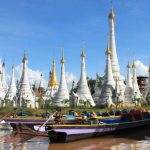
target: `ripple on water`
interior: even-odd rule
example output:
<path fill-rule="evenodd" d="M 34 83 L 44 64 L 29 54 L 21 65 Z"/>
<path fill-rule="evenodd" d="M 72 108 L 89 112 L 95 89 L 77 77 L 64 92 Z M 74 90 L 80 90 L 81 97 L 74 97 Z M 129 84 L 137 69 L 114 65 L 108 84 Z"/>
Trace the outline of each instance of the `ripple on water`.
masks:
<path fill-rule="evenodd" d="M 145 138 L 142 137 L 142 140 L 137 140 L 136 138 L 132 137 L 126 137 L 108 136 L 110 135 L 99 137 L 101 138 L 95 138 L 78 141 L 67 143 L 49 144 L 49 142 L 48 138 L 40 137 L 32 138 L 24 141 L 18 142 L 18 137 L 11 137 L 11 132 L 9 131 L 0 131 L 0 150 L 136 150 L 150 150 L 150 137 L 147 133 L 147 136 L 144 132 L 144 136 Z M 8 140 L 9 138 L 13 140 Z M 21 135 L 19 138 L 22 137 Z"/>

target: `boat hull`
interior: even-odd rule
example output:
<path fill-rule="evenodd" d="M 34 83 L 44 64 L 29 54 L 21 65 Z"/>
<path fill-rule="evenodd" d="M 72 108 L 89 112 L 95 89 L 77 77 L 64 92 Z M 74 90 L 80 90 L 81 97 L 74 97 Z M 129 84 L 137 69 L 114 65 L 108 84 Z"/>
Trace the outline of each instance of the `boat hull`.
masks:
<path fill-rule="evenodd" d="M 118 131 L 122 131 L 128 129 L 133 129 L 134 131 L 134 128 L 150 125 L 150 119 L 148 119 L 146 120 L 137 121 L 129 122 L 120 123 L 101 125 L 92 125 L 86 126 L 82 125 L 76 126 L 77 125 L 65 126 L 62 125 L 58 126 L 51 126 L 50 130 L 47 131 L 49 137 L 50 143 L 61 143 L 73 141 L 89 138 L 93 137 L 97 137 L 105 134 L 112 133 Z M 44 126 L 43 129 L 44 131 Z"/>

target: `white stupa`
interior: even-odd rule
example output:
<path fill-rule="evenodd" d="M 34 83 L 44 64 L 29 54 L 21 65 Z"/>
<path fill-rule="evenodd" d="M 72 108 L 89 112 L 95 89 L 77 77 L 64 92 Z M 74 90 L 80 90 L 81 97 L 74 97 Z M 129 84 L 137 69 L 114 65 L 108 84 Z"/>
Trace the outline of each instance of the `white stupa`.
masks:
<path fill-rule="evenodd" d="M 91 93 L 88 86 L 86 77 L 85 64 L 85 54 L 84 49 L 81 54 L 82 61 L 81 66 L 81 74 L 79 84 L 77 91 L 78 98 L 79 102 L 81 100 L 85 102 L 87 102 L 92 106 L 94 107 L 95 105 L 94 101 L 91 95 Z"/>
<path fill-rule="evenodd" d="M 4 99 L 5 95 L 5 91 L 2 85 L 2 81 L 0 80 L 0 107 L 6 106 L 5 105 Z M 0 78 L 1 80 L 1 71 L 0 73 Z"/>
<path fill-rule="evenodd" d="M 20 86 L 18 94 L 18 105 L 21 106 L 25 105 L 26 106 L 30 108 L 35 108 L 36 104 L 35 101 L 35 97 L 34 97 L 29 83 L 28 72 L 27 61 L 28 63 L 26 54 L 24 51 L 24 57 L 22 61 L 23 63 L 23 67 L 22 74 L 20 82 Z"/>
<path fill-rule="evenodd" d="M 99 81 L 98 76 L 98 74 L 96 74 L 96 82 L 94 88 L 94 94 L 92 96 L 94 100 L 95 104 L 98 104 L 99 100 L 99 96 L 101 92 L 101 90 L 99 86 L 98 85 Z"/>
<path fill-rule="evenodd" d="M 42 73 L 41 76 L 41 80 L 40 78 L 39 88 L 44 88 L 43 77 Z"/>
<path fill-rule="evenodd" d="M 121 94 L 122 93 L 123 94 L 125 89 L 124 78 L 120 73 L 120 69 L 118 60 L 116 47 L 115 36 L 115 14 L 113 10 L 113 8 L 111 8 L 111 10 L 109 14 L 109 20 L 110 36 L 110 43 L 111 59 L 112 71 L 115 82 L 117 79 L 119 87 L 118 91 L 119 89 Z"/>
<path fill-rule="evenodd" d="M 132 91 L 133 93 L 132 88 L 132 78 L 130 70 L 131 67 L 129 62 L 128 61 L 127 70 L 127 74 L 126 85 L 124 94 L 125 98 L 124 102 L 129 104 L 133 103 L 133 100 Z"/>
<path fill-rule="evenodd" d="M 56 94 L 55 101 L 55 106 L 62 107 L 68 107 L 70 105 L 69 100 L 69 94 L 66 81 L 65 72 L 65 64 L 64 66 L 65 62 L 64 56 L 62 53 L 61 66 L 61 74 L 59 86 L 58 91 Z"/>
<path fill-rule="evenodd" d="M 149 98 L 150 101 L 150 65 L 148 71 L 149 73 L 148 84 L 146 88 L 146 92 L 145 97 Z"/>
<path fill-rule="evenodd" d="M 105 74 L 104 78 L 104 82 L 102 86 L 101 93 L 99 99 L 99 101 L 98 106 L 102 106 L 106 105 L 109 106 L 113 105 L 113 101 L 115 86 L 115 82 L 113 77 L 112 68 L 110 57 L 111 53 L 110 49 L 109 48 L 107 43 L 106 56 L 107 56 L 106 63 Z"/>
<path fill-rule="evenodd" d="M 55 64 L 55 60 L 53 60 L 52 67 L 52 71 L 50 73 L 49 77 L 49 81 L 47 89 L 45 93 L 44 98 L 46 100 L 48 100 L 54 97 L 55 97 L 55 95 L 58 90 L 58 83 L 56 73 Z"/>
<path fill-rule="evenodd" d="M 15 108 L 16 104 L 16 88 L 15 79 L 14 70 L 14 66 L 12 66 L 12 74 L 10 83 L 7 94 L 6 94 L 5 98 L 6 100 L 10 100 L 10 105 L 13 105 Z"/>
<path fill-rule="evenodd" d="M 135 62 L 134 61 L 132 66 L 133 72 L 133 78 L 132 85 L 133 89 L 132 94 L 133 100 L 137 99 L 141 99 L 141 95 L 137 81 L 136 68 Z"/>
<path fill-rule="evenodd" d="M 5 62 L 3 62 L 2 67 L 2 74 L 1 78 L 3 87 L 4 87 L 5 93 L 7 93 L 8 87 L 6 80 L 5 69 Z"/>

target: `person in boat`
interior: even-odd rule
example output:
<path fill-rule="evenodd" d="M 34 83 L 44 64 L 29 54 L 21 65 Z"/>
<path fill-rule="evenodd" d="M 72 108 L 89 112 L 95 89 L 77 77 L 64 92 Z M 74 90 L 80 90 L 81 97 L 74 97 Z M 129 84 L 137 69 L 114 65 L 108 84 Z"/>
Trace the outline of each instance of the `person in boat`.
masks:
<path fill-rule="evenodd" d="M 55 124 L 57 124 L 61 122 L 62 113 L 61 112 L 61 108 L 56 108 L 56 111 L 54 115 L 54 120 Z"/>
<path fill-rule="evenodd" d="M 91 112 L 90 116 L 91 114 L 91 118 L 96 118 L 97 116 L 95 112 L 93 112 L 95 111 Z"/>
<path fill-rule="evenodd" d="M 73 116 L 77 117 L 78 116 L 79 116 L 77 112 L 75 110 L 73 113 Z"/>

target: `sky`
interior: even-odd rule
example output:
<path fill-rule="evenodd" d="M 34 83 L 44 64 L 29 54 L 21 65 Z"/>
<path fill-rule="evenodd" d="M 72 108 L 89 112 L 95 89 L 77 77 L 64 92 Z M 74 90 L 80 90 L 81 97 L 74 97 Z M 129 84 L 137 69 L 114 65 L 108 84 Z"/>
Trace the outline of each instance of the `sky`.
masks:
<path fill-rule="evenodd" d="M 47 84 L 50 70 L 52 65 L 52 60 L 55 59 L 56 63 L 57 78 L 60 79 L 60 62 L 62 51 L 62 47 L 64 47 L 65 58 L 66 62 L 65 66 L 66 70 L 68 85 L 74 80 L 78 80 L 80 75 L 80 68 L 81 58 L 80 56 L 82 48 L 84 47 L 86 54 L 86 72 L 88 77 L 95 78 L 97 72 L 102 76 L 104 75 L 105 63 L 106 35 L 109 31 L 108 20 L 108 15 L 111 7 L 110 0 L 12 0 L 14 1 L 6 0 L 0 0 L 0 55 L 1 61 L 5 60 L 6 66 L 6 74 L 9 81 L 11 73 L 11 67 L 13 63 L 15 67 L 16 79 L 19 79 L 21 72 L 21 64 L 24 51 L 25 49 L 28 57 L 29 75 L 33 82 L 35 80 L 39 81 L 41 72 L 42 74 L 43 72 L 45 84 Z M 138 75 L 146 75 L 148 74 L 146 70 L 149 64 L 150 56 L 150 8 L 149 10 L 150 0 L 113 0 L 113 6 L 116 16 L 115 24 L 116 42 L 117 51 L 121 72 L 126 77 L 126 65 L 130 55 L 131 61 L 133 58 L 133 52 L 136 62 Z"/>

